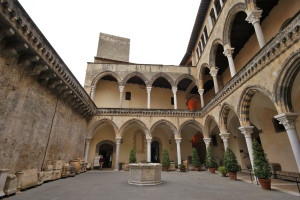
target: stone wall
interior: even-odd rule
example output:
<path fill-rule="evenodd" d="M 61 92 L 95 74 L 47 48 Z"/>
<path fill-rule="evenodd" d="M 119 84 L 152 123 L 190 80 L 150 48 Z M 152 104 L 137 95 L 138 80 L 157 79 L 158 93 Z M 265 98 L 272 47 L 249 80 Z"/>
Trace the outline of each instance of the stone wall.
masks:
<path fill-rule="evenodd" d="M 65 104 L 63 99 L 58 97 L 56 93 L 52 92 L 36 78 L 30 75 L 31 68 L 22 66 L 17 64 L 17 58 L 3 55 L 1 51 L 0 58 L 0 130 L 0 168 L 10 168 L 12 173 L 19 170 L 29 169 L 34 168 L 41 169 L 43 162 L 48 163 L 58 159 L 68 161 L 75 158 L 83 156 L 84 150 L 84 140 L 87 128 L 87 120 L 74 111 L 69 105 Z"/>

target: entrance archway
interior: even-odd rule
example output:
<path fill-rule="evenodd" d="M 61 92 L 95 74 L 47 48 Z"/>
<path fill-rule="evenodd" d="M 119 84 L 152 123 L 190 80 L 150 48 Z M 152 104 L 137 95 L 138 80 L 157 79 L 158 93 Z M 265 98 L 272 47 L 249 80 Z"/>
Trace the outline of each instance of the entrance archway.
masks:
<path fill-rule="evenodd" d="M 160 148 L 159 148 L 160 146 L 159 141 L 153 141 L 151 144 L 151 162 L 154 163 L 160 163 Z"/>
<path fill-rule="evenodd" d="M 103 168 L 112 168 L 113 155 L 115 150 L 115 143 L 111 141 L 107 140 L 106 140 L 99 142 L 96 146 L 96 153 L 99 155 L 103 155 L 104 161 Z"/>

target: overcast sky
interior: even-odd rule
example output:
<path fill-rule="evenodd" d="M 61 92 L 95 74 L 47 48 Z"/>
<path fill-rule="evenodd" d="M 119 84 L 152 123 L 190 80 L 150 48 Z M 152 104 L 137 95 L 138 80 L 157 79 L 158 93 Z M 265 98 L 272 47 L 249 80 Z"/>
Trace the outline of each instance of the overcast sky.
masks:
<path fill-rule="evenodd" d="M 18 0 L 30 16 L 82 85 L 84 84 L 85 73 L 87 62 L 93 62 L 97 49 L 99 34 L 101 32 L 131 39 L 130 50 L 130 62 L 144 64 L 153 64 L 178 65 L 185 54 L 198 9 L 200 4 L 200 0 L 83 0 Z"/>

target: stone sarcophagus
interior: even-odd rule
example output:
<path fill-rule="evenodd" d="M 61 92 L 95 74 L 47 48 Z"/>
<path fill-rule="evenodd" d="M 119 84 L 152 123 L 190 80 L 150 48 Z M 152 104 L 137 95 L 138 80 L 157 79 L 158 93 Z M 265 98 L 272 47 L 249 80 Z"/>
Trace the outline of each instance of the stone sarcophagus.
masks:
<path fill-rule="evenodd" d="M 129 164 L 130 177 L 128 182 L 129 184 L 140 185 L 156 185 L 162 183 L 161 178 L 161 173 L 162 165 L 157 163 L 141 163 L 137 164 Z"/>

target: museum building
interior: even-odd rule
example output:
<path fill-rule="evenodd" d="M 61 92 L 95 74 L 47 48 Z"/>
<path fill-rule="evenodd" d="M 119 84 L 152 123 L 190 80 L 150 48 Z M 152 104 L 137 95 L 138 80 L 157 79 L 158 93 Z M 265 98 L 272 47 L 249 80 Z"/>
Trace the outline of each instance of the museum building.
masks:
<path fill-rule="evenodd" d="M 78 81 L 17 0 L 0 0 L 0 164 L 0 168 L 9 169 L 11 174 L 22 170 L 36 169 L 37 173 L 44 170 L 45 166 L 57 160 L 69 161 L 81 157 L 92 165 L 96 156 L 103 155 L 105 159 L 105 167 L 119 171 L 121 162 L 125 167 L 128 163 L 130 150 L 135 147 L 138 162 L 162 162 L 162 150 L 165 146 L 169 150 L 170 159 L 178 165 L 184 160 L 191 161 L 193 146 L 197 149 L 202 164 L 205 162 L 206 147 L 210 146 L 219 166 L 223 164 L 224 149 L 230 147 L 235 154 L 241 169 L 252 169 L 252 142 L 255 138 L 260 142 L 271 164 L 279 164 L 282 171 L 300 172 L 300 146 L 299 142 L 300 124 L 297 119 L 300 108 L 300 0 L 202 0 L 195 21 L 186 52 L 178 66 L 168 65 L 136 64 L 129 61 L 130 39 L 100 33 L 98 48 L 94 61 L 87 64 L 84 88 Z"/>

